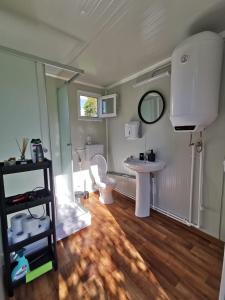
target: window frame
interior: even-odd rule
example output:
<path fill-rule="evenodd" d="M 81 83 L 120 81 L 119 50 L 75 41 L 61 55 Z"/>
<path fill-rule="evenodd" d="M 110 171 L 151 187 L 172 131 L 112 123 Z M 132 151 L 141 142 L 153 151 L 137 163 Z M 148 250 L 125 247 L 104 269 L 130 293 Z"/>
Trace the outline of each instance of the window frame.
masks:
<path fill-rule="evenodd" d="M 117 106 L 116 105 L 117 99 L 117 95 L 115 92 L 114 94 L 110 94 L 103 96 L 102 95 L 99 99 L 99 117 L 102 118 L 110 118 L 115 117 L 117 116 L 117 112 L 116 110 Z M 111 113 L 102 113 L 102 106 L 103 106 L 102 104 L 104 100 L 106 100 L 109 99 L 112 101 L 113 101 L 113 112 Z"/>
<path fill-rule="evenodd" d="M 77 104 L 78 110 L 78 120 L 83 121 L 102 121 L 102 120 L 99 116 L 99 100 L 102 95 L 97 93 L 92 92 L 83 90 L 78 90 L 77 93 Z M 95 117 L 81 116 L 81 115 L 80 97 L 81 96 L 85 96 L 90 97 L 97 98 L 97 117 Z"/>

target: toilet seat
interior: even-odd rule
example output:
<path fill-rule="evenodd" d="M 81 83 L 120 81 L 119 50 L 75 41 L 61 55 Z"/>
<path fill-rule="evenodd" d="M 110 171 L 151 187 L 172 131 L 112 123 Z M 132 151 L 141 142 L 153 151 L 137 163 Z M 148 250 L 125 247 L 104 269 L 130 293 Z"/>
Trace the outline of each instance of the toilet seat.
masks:
<path fill-rule="evenodd" d="M 95 154 L 91 160 L 91 170 L 95 180 L 100 181 L 98 180 L 102 181 L 105 177 L 106 178 L 108 168 L 107 167 L 107 163 L 104 157 L 100 154 Z"/>
<path fill-rule="evenodd" d="M 104 204 L 113 204 L 112 189 L 115 187 L 116 183 L 115 179 L 111 178 L 107 176 L 107 172 L 108 168 L 107 167 L 107 163 L 105 159 L 102 155 L 98 154 L 97 154 L 95 155 L 94 155 L 90 162 L 90 166 L 91 172 L 94 178 L 95 184 L 98 189 L 100 193 L 100 197 L 99 200 Z"/>

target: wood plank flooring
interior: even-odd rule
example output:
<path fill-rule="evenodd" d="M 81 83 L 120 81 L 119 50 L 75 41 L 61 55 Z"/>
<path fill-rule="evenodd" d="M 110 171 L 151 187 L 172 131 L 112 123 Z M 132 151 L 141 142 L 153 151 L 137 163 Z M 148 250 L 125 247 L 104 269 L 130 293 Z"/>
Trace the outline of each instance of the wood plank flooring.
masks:
<path fill-rule="evenodd" d="M 158 300 L 162 299 L 195 300 L 209 299 L 216 300 L 218 297 L 223 255 L 223 243 L 217 240 L 170 219 L 156 212 L 151 212 L 151 217 L 141 219 L 134 217 L 134 202 L 114 192 L 115 204 L 105 206 L 99 203 L 98 196 L 94 194 L 84 202 L 86 207 L 92 211 L 92 225 L 58 243 L 59 272 L 51 272 L 43 276 L 26 286 L 21 286 L 16 290 L 14 298 L 18 300 L 53 300 L 83 300 L 87 299 L 98 300 L 110 299 L 123 300 L 127 299 L 138 300 Z"/>

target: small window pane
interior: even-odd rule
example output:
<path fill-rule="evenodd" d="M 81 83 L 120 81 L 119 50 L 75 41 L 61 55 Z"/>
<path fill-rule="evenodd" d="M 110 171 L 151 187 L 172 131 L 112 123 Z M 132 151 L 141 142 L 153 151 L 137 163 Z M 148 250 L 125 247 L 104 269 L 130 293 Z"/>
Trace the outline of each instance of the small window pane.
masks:
<path fill-rule="evenodd" d="M 80 116 L 83 117 L 88 117 L 97 118 L 98 116 L 98 98 L 94 97 L 87 96 L 83 95 L 80 95 Z"/>
<path fill-rule="evenodd" d="M 112 114 L 114 111 L 114 99 L 110 98 L 106 99 L 103 99 L 102 102 L 102 114 Z"/>

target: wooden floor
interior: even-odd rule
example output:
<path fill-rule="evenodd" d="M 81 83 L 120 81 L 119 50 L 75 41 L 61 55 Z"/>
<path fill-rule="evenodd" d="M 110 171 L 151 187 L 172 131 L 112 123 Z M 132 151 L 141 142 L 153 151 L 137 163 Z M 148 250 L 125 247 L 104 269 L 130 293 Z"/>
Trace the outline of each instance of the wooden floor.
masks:
<path fill-rule="evenodd" d="M 114 193 L 116 200 L 113 205 L 105 206 L 100 204 L 97 195 L 92 195 L 90 199 L 85 201 L 85 206 L 91 210 L 93 218 L 91 226 L 58 243 L 59 272 L 51 272 L 39 278 L 32 283 L 17 289 L 14 298 L 18 300 L 36 300 L 67 299 L 80 300 L 91 299 L 95 300 L 108 299 L 115 299 L 119 300 L 128 299 L 138 300 L 183 299 L 210 299 L 214 300 L 218 299 L 223 253 L 223 243 L 188 228 L 156 212 L 152 212 L 151 217 L 141 219 L 134 217 L 134 202 Z"/>

